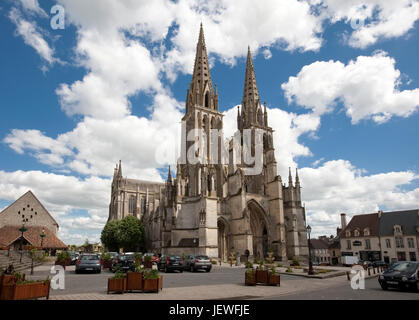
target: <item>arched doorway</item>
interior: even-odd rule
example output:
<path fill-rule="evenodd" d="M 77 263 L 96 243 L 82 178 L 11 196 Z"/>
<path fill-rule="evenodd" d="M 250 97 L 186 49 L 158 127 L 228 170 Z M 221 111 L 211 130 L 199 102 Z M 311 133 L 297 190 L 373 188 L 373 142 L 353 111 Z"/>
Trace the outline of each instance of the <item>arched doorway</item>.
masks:
<path fill-rule="evenodd" d="M 228 257 L 229 243 L 229 228 L 227 222 L 223 219 L 218 219 L 217 225 L 218 231 L 218 257 L 223 261 L 227 261 Z"/>
<path fill-rule="evenodd" d="M 250 229 L 252 236 L 253 253 L 253 257 L 259 259 L 263 259 L 267 254 L 269 243 L 269 238 L 268 229 L 265 217 L 264 211 L 260 205 L 254 201 L 250 201 L 248 204 L 249 215 L 250 221 Z"/>

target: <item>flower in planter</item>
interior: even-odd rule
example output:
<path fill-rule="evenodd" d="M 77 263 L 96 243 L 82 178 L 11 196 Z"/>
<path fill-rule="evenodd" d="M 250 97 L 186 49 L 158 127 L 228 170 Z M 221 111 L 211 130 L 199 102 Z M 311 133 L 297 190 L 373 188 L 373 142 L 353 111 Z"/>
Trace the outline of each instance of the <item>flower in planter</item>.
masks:
<path fill-rule="evenodd" d="M 260 260 L 259 263 L 258 269 L 262 270 L 266 270 L 265 269 L 264 261 Z"/>
<path fill-rule="evenodd" d="M 158 279 L 160 276 L 158 270 L 152 269 L 150 270 L 148 270 L 144 271 L 144 279 L 149 280 Z"/>

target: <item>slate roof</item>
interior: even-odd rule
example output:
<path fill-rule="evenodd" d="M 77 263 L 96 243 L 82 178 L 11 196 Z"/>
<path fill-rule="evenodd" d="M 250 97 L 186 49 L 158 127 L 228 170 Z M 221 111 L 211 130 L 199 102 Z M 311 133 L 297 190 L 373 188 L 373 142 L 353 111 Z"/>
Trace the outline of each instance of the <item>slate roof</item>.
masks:
<path fill-rule="evenodd" d="M 360 233 L 360 236 L 363 236 L 363 231 L 366 227 L 370 229 L 370 236 L 379 236 L 379 222 L 378 213 L 373 213 L 371 214 L 367 214 L 357 215 L 353 216 L 350 222 L 347 226 L 340 234 L 340 238 L 346 238 L 346 231 L 349 230 L 351 231 L 351 237 L 353 237 L 355 233 L 353 233 L 355 229 L 359 229 Z"/>
<path fill-rule="evenodd" d="M 51 231 L 47 227 L 37 226 L 26 226 L 27 230 L 24 234 L 24 239 L 26 239 L 32 246 L 39 247 L 41 246 L 41 239 L 40 235 L 43 228 L 45 229 L 45 236 L 43 240 L 43 248 L 60 249 L 64 249 L 68 246 L 63 242 Z M 21 233 L 19 230 L 22 226 L 12 226 L 11 225 L 0 228 L 0 246 L 4 247 L 8 246 L 17 240 L 21 238 Z"/>
<path fill-rule="evenodd" d="M 328 249 L 329 245 L 324 241 L 319 239 L 310 239 L 310 242 L 311 248 L 316 249 Z"/>
<path fill-rule="evenodd" d="M 419 209 L 414 210 L 399 211 L 389 212 L 383 212 L 380 221 L 380 236 L 394 236 L 394 225 L 399 225 L 402 227 L 402 231 L 404 235 L 417 235 L 416 227 L 419 226 Z"/>

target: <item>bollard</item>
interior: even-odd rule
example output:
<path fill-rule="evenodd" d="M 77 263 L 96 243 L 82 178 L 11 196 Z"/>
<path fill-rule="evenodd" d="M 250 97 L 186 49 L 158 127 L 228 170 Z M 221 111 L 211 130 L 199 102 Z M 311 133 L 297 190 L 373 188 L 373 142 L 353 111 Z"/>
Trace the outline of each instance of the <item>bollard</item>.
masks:
<path fill-rule="evenodd" d="M 371 275 L 370 270 L 370 268 L 368 268 L 368 276 L 370 276 Z"/>
<path fill-rule="evenodd" d="M 347 280 L 350 281 L 350 274 L 347 270 L 346 274 L 347 276 Z"/>

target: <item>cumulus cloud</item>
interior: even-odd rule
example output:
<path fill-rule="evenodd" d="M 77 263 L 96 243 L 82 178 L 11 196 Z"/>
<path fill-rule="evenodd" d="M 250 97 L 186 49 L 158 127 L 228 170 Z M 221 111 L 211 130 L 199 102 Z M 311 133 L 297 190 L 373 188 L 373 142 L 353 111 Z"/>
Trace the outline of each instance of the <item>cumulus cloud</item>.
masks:
<path fill-rule="evenodd" d="M 419 103 L 419 89 L 407 90 L 399 90 L 401 83 L 401 72 L 395 68 L 395 60 L 383 52 L 378 52 L 371 56 L 360 56 L 346 64 L 339 61 L 318 61 L 303 67 L 297 75 L 289 78 L 288 82 L 281 85 L 289 102 L 293 102 L 308 109 L 312 109 L 314 113 L 320 115 L 330 111 L 336 106 L 337 102 L 342 102 L 348 115 L 354 124 L 363 119 L 371 119 L 378 123 L 386 122 L 393 116 L 407 117 L 417 110 Z"/>
<path fill-rule="evenodd" d="M 308 215 L 308 223 L 312 226 L 317 235 L 327 233 L 336 235 L 336 229 L 340 224 L 340 212 L 347 213 L 350 217 L 356 214 L 362 214 L 376 212 L 380 210 L 399 210 L 416 208 L 419 203 L 419 188 L 406 192 L 402 187 L 407 187 L 414 181 L 419 178 L 415 173 L 410 171 L 390 172 L 378 174 L 366 175 L 362 169 L 354 167 L 348 160 L 336 160 L 326 162 L 317 168 L 303 168 L 298 171 L 303 185 L 302 195 L 305 202 Z"/>
<path fill-rule="evenodd" d="M 334 23 L 340 21 L 344 21 L 351 25 L 355 28 L 346 39 L 347 43 L 353 47 L 364 48 L 375 43 L 381 39 L 388 39 L 403 36 L 414 27 L 415 22 L 419 19 L 419 0 L 399 0 L 395 1 L 379 0 L 347 0 L 343 1 L 327 0 L 310 0 L 310 3 L 320 11 L 323 19 L 327 19 Z"/>
<path fill-rule="evenodd" d="M 47 13 L 40 7 L 38 0 L 20 0 L 20 4 L 21 4 L 23 10 L 26 12 L 40 16 L 44 18 L 48 17 Z"/>

